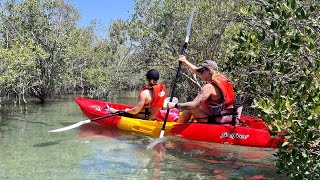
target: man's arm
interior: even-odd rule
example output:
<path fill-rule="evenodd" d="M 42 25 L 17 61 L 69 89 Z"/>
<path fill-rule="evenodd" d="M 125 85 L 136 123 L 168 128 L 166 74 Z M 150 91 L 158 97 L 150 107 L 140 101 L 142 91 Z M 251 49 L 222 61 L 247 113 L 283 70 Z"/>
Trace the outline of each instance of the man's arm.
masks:
<path fill-rule="evenodd" d="M 145 91 L 142 91 L 138 99 L 138 101 L 134 107 L 130 109 L 126 109 L 125 112 L 129 113 L 134 115 L 139 113 L 142 109 L 145 104 L 148 94 L 148 90 L 143 90 Z"/>

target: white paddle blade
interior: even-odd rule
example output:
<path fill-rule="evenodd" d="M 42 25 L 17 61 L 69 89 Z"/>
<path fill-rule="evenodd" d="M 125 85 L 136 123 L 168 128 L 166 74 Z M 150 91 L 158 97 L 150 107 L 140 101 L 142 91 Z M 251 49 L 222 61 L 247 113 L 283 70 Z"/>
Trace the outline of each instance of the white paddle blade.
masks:
<path fill-rule="evenodd" d="M 170 103 L 170 97 L 169 97 L 165 98 L 165 100 L 163 106 L 164 109 L 167 109 L 167 105 L 169 101 Z M 179 101 L 177 97 L 173 97 L 172 102 L 174 103 L 178 103 Z"/>
<path fill-rule="evenodd" d="M 75 124 L 62 128 L 54 130 L 48 131 L 51 132 L 59 132 L 66 131 L 72 129 L 73 129 L 80 126 L 84 124 L 90 123 L 92 121 L 90 120 L 84 120 L 86 121 L 81 121 Z"/>
<path fill-rule="evenodd" d="M 158 138 L 154 141 L 150 143 L 149 144 L 148 146 L 147 144 L 147 149 L 153 149 L 157 144 L 162 143 L 166 141 L 167 141 L 168 137 L 169 136 L 165 137 Z"/>
<path fill-rule="evenodd" d="M 185 43 L 188 43 L 191 29 L 191 26 L 193 18 L 195 12 L 195 8 L 192 12 L 192 15 L 190 16 L 186 30 L 186 36 Z"/>
<path fill-rule="evenodd" d="M 159 138 L 162 138 L 164 135 L 165 131 L 163 130 L 161 130 Z"/>

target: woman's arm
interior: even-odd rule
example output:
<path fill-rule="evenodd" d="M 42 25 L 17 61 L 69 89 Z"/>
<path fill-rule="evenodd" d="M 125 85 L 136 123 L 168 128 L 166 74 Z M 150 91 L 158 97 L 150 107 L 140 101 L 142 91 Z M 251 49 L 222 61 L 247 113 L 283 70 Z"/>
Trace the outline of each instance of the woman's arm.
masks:
<path fill-rule="evenodd" d="M 203 103 L 209 98 L 211 94 L 214 89 L 212 85 L 211 84 L 207 84 L 205 85 L 204 85 L 201 91 L 194 100 L 189 102 L 183 103 L 177 103 L 177 105 L 174 103 L 169 102 L 168 104 L 168 108 L 174 108 L 176 105 L 179 109 L 183 110 L 190 109 L 194 109 L 198 107 Z"/>
<path fill-rule="evenodd" d="M 195 69 L 198 67 L 194 65 L 187 60 L 185 56 L 181 55 L 180 54 L 178 61 L 180 62 L 185 66 L 190 69 L 190 71 L 200 77 L 201 77 L 201 73 L 196 71 Z"/>
<path fill-rule="evenodd" d="M 146 103 L 146 100 L 148 96 L 149 90 L 145 90 L 141 92 L 139 97 L 138 100 L 138 101 L 134 107 L 130 109 L 129 108 L 125 109 L 125 112 L 129 113 L 134 115 L 139 113 L 143 108 Z"/>

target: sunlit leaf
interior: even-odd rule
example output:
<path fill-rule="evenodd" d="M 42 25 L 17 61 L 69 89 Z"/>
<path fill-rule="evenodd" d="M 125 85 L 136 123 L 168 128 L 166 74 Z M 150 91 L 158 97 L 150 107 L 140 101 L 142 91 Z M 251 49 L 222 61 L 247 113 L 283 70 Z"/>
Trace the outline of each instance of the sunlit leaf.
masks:
<path fill-rule="evenodd" d="M 289 143 L 288 141 L 287 141 L 283 143 L 282 146 L 283 147 L 287 146 Z"/>

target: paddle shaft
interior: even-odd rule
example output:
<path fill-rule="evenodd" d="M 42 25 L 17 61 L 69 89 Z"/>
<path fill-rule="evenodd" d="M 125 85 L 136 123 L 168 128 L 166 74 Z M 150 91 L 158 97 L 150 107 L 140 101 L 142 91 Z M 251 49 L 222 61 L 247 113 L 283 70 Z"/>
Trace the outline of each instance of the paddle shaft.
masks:
<path fill-rule="evenodd" d="M 177 80 L 178 82 L 179 73 L 181 69 L 182 64 L 180 61 L 179 64 L 176 74 L 173 85 L 171 93 L 170 99 L 169 103 L 170 101 L 171 103 L 174 96 L 174 93 L 176 88 Z M 164 122 L 162 127 L 162 131 L 165 131 L 166 124 L 170 110 L 168 107 Z M 182 54 L 185 55 L 185 52 L 187 48 L 187 44 L 189 43 L 185 42 L 182 50 Z"/>
<path fill-rule="evenodd" d="M 191 28 L 191 26 L 195 10 L 196 9 L 194 9 L 189 19 L 188 24 L 186 30 L 186 37 L 185 42 L 183 46 L 181 54 L 184 55 L 185 55 L 189 39 Z M 176 85 L 179 75 L 179 71 L 180 73 L 182 63 L 180 61 L 179 64 L 176 75 L 173 85 L 170 98 L 170 101 L 171 103 L 173 98 Z M 160 135 L 159 137 L 162 138 L 164 134 L 167 120 L 169 115 L 170 110 L 168 107 L 167 111 L 163 125 L 161 130 Z"/>
<path fill-rule="evenodd" d="M 102 119 L 115 116 L 120 115 L 126 114 L 125 113 L 124 111 L 118 111 L 114 113 L 110 113 L 110 115 L 106 116 L 104 116 L 92 119 L 91 122 L 97 121 Z"/>

